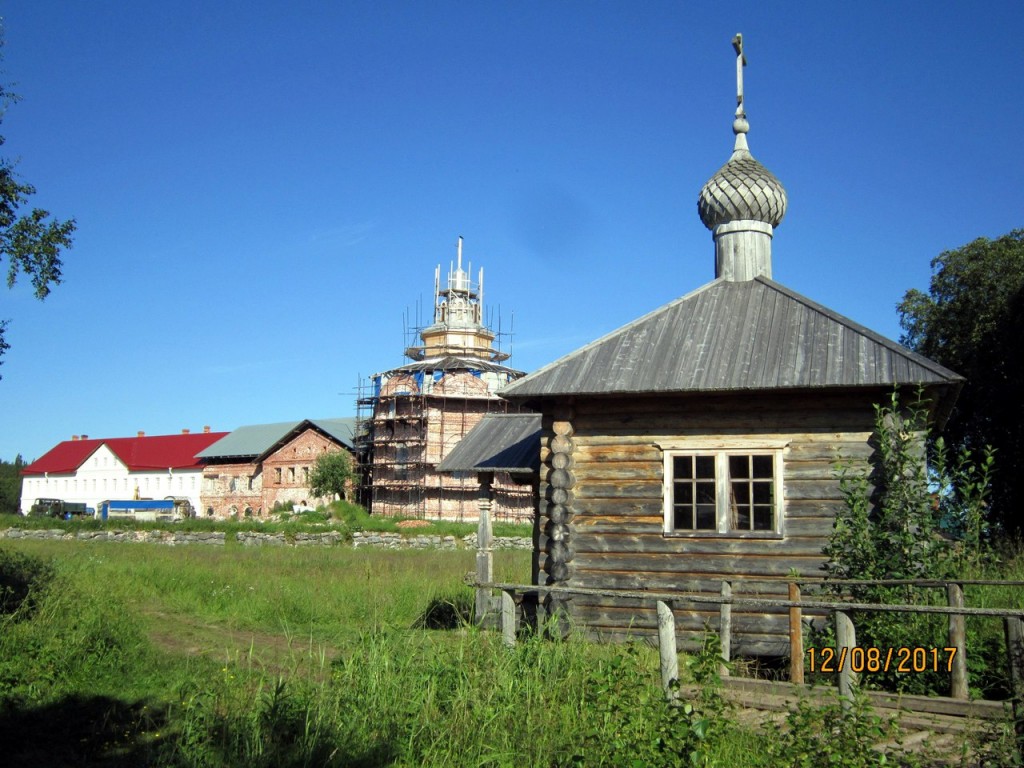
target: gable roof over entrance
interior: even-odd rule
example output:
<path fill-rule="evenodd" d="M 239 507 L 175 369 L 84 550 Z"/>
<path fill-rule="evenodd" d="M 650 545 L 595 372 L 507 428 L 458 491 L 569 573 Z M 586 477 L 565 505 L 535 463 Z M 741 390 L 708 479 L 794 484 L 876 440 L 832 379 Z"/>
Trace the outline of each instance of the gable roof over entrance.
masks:
<path fill-rule="evenodd" d="M 714 392 L 806 388 L 954 384 L 955 393 L 964 380 L 958 374 L 763 276 L 740 282 L 719 279 L 628 324 L 508 386 L 500 394 L 511 398 L 585 394 L 602 395 L 651 393 Z"/>

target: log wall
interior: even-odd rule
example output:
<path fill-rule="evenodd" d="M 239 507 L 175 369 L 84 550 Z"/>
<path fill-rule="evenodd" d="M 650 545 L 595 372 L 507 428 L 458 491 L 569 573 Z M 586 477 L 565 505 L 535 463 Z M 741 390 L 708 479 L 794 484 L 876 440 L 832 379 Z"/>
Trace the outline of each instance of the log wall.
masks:
<path fill-rule="evenodd" d="M 541 451 L 541 514 L 535 577 L 540 584 L 635 590 L 685 591 L 717 596 L 723 579 L 734 580 L 734 595 L 787 596 L 786 583 L 744 583 L 743 579 L 822 575 L 823 549 L 832 530 L 835 511 L 843 506 L 835 469 L 839 460 L 866 467 L 872 455 L 873 405 L 881 393 L 858 393 L 821 396 L 774 394 L 742 397 L 583 399 L 546 406 Z M 668 449 L 726 449 L 760 444 L 767 448 L 784 445 L 782 487 L 784 505 L 782 538 L 744 538 L 740 535 L 666 536 L 663 531 L 663 450 Z M 636 601 L 576 596 L 553 608 L 591 635 L 609 639 L 652 635 L 658 626 L 654 605 L 638 605 Z M 786 655 L 788 651 L 788 611 L 733 612 L 734 655 Z M 688 612 L 680 604 L 677 611 L 680 645 L 693 646 L 706 624 L 717 630 L 718 615 L 713 606 Z"/>

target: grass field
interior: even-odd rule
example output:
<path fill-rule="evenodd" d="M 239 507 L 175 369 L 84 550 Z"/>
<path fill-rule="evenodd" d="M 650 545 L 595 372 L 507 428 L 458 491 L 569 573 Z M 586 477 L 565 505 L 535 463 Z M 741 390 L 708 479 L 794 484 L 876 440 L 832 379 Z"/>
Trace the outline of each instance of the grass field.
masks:
<path fill-rule="evenodd" d="M 344 547 L 319 548 L 167 547 L 143 544 L 11 541 L 0 544 L 0 562 L 10 573 L 43 561 L 41 582 L 47 585 L 13 613 L 0 613 L 0 742 L 5 766 L 491 766 L 688 765 L 763 766 L 784 764 L 764 751 L 764 736 L 737 727 L 711 684 L 691 708 L 667 708 L 659 689 L 656 651 L 646 646 L 598 646 L 578 640 L 526 639 L 513 650 L 503 649 L 497 636 L 458 622 L 473 596 L 461 579 L 474 565 L 473 551 L 374 551 Z M 529 581 L 529 552 L 496 553 L 495 576 L 500 581 Z M 689 658 L 688 677 L 713 681 L 714 656 Z"/>

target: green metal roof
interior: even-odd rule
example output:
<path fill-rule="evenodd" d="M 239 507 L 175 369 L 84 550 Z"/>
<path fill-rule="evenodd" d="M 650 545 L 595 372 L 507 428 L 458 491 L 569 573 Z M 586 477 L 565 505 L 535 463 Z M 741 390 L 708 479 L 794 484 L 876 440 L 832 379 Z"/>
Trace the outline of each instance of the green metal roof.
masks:
<path fill-rule="evenodd" d="M 355 418 L 315 419 L 243 426 L 233 431 L 198 454 L 197 458 L 214 459 L 237 458 L 257 458 L 262 457 L 293 436 L 310 427 L 315 428 L 346 447 L 352 450 Z"/>

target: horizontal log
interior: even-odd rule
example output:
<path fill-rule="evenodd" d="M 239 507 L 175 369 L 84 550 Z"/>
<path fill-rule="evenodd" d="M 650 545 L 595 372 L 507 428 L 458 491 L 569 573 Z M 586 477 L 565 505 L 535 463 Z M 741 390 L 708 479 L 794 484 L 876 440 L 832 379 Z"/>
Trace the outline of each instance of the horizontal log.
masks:
<path fill-rule="evenodd" d="M 734 556 L 738 558 L 757 557 L 768 557 L 813 556 L 821 553 L 823 542 L 821 537 L 800 538 L 791 536 L 784 539 L 740 539 L 728 537 L 668 537 L 653 531 L 648 534 L 591 533 L 583 531 L 578 524 L 571 544 L 577 552 L 577 565 L 590 561 L 588 555 L 598 556 L 613 553 L 634 557 L 635 561 L 634 567 L 644 569 L 648 557 L 670 556 L 674 557 L 719 556 Z"/>
<path fill-rule="evenodd" d="M 608 627 L 588 627 L 580 625 L 576 630 L 582 638 L 593 642 L 610 643 L 645 642 L 655 646 L 656 640 L 650 630 L 637 630 Z M 782 648 L 775 636 L 770 636 L 762 641 L 745 637 L 733 639 L 732 654 L 733 658 L 744 657 L 785 657 L 788 653 L 788 641 Z M 683 652 L 691 653 L 700 651 L 703 641 L 703 636 L 688 634 L 679 637 L 677 644 L 678 649 Z"/>
<path fill-rule="evenodd" d="M 884 393 L 880 401 L 876 396 L 865 397 L 860 393 L 826 393 L 820 390 L 812 394 L 777 391 L 773 392 L 761 392 L 752 397 L 743 397 L 728 393 L 714 394 L 701 393 L 688 396 L 676 394 L 643 396 L 624 398 L 588 398 L 577 403 L 572 421 L 606 413 L 627 415 L 645 413 L 698 417 L 707 414 L 743 415 L 749 418 L 771 415 L 784 415 L 795 412 L 827 415 L 833 412 L 846 412 L 869 418 L 873 417 L 873 404 L 886 400 Z"/>
<path fill-rule="evenodd" d="M 586 604 L 574 599 L 572 603 L 572 613 L 590 623 L 603 626 L 608 626 L 656 628 L 657 621 L 653 603 L 649 606 L 604 603 L 596 604 Z M 778 614 L 745 612 L 733 608 L 733 632 L 765 635 L 788 634 L 788 610 Z M 719 613 L 717 608 L 709 610 L 691 610 L 680 602 L 671 606 L 676 617 L 677 629 L 684 631 L 701 631 L 707 624 L 714 632 L 719 628 Z"/>
<path fill-rule="evenodd" d="M 836 470 L 833 463 L 826 461 L 794 461 L 787 458 L 784 462 L 784 482 L 795 480 L 821 480 L 836 483 Z"/>
<path fill-rule="evenodd" d="M 663 513 L 663 502 L 660 497 L 656 499 L 593 499 L 577 500 L 574 505 L 576 514 L 582 516 L 607 517 L 617 517 L 626 518 L 638 516 L 643 517 L 661 517 Z"/>
<path fill-rule="evenodd" d="M 624 449 L 630 446 L 646 446 L 655 447 L 669 443 L 676 444 L 690 437 L 696 441 L 705 440 L 710 436 L 723 436 L 745 442 L 762 440 L 766 443 L 776 444 L 780 442 L 788 444 L 791 450 L 795 445 L 815 445 L 833 442 L 855 442 L 870 439 L 871 431 L 857 430 L 837 430 L 833 428 L 825 428 L 819 431 L 809 431 L 803 426 L 797 425 L 784 431 L 768 430 L 753 432 L 748 428 L 689 424 L 677 428 L 662 422 L 635 429 L 589 430 L 574 437 L 574 444 L 578 449 L 603 447 Z"/>
<path fill-rule="evenodd" d="M 783 483 L 783 493 L 786 500 L 806 499 L 840 501 L 842 500 L 839 487 L 838 480 L 808 480 L 794 479 Z"/>
<path fill-rule="evenodd" d="M 840 499 L 787 499 L 785 505 L 787 517 L 825 517 L 834 518 L 836 514 L 846 510 L 846 503 Z"/>
<path fill-rule="evenodd" d="M 642 481 L 653 481 L 661 485 L 664 471 L 663 461 L 653 462 L 576 462 L 574 472 L 580 484 L 594 482 L 614 482 L 623 480 Z"/>
<path fill-rule="evenodd" d="M 664 504 L 660 494 L 657 498 L 643 499 L 613 499 L 597 498 L 575 499 L 574 508 L 578 516 L 613 517 L 653 517 L 663 515 Z M 829 526 L 837 513 L 845 510 L 845 503 L 837 500 L 793 499 L 787 501 L 785 507 L 786 520 L 805 518 L 827 521 Z"/>
<path fill-rule="evenodd" d="M 695 414 L 674 414 L 662 411 L 646 412 L 606 412 L 581 415 L 574 420 L 575 437 L 584 437 L 594 434 L 646 433 L 669 434 L 694 434 L 711 435 L 730 430 L 744 430 L 752 434 L 771 432 L 786 434 L 803 432 L 832 435 L 841 440 L 844 432 L 870 432 L 873 428 L 873 415 L 847 411 L 801 411 L 783 413 L 723 412 L 710 412 Z"/>
<path fill-rule="evenodd" d="M 790 445 L 790 451 L 786 458 L 794 460 L 820 460 L 832 463 L 843 457 L 847 458 L 866 459 L 873 455 L 874 449 L 869 443 L 871 433 L 862 433 L 857 435 L 848 434 L 844 440 L 796 441 Z"/>
<path fill-rule="evenodd" d="M 581 499 L 593 498 L 606 499 L 636 499 L 661 500 L 663 487 L 661 482 L 591 482 L 586 483 L 578 482 L 577 487 L 574 491 L 576 498 Z"/>
<path fill-rule="evenodd" d="M 636 443 L 625 445 L 593 445 L 584 443 L 578 446 L 575 454 L 578 462 L 640 461 L 660 461 L 663 453 L 651 443 Z"/>
<path fill-rule="evenodd" d="M 606 515 L 595 515 L 588 506 L 578 503 L 574 523 L 579 535 L 610 534 L 663 535 L 664 517 L 660 509 L 654 514 L 643 515 L 638 513 L 620 516 Z M 834 519 L 830 517 L 794 517 L 786 517 L 784 540 L 793 537 L 803 538 L 816 537 L 826 541 L 833 530 Z"/>
<path fill-rule="evenodd" d="M 640 563 L 635 555 L 622 554 L 578 553 L 573 564 L 579 579 L 588 581 L 587 586 L 598 586 L 601 571 L 702 574 L 729 578 L 734 575 L 761 576 L 787 576 L 793 568 L 799 573 L 807 575 L 824 575 L 821 567 L 826 561 L 825 556 L 766 554 L 746 554 L 739 556 L 732 554 L 704 554 L 698 557 L 682 557 L 678 554 L 648 556 Z M 588 570 L 594 572 L 593 576 L 587 575 Z"/>
<path fill-rule="evenodd" d="M 723 578 L 697 574 L 605 572 L 601 572 L 600 576 L 603 589 L 693 593 L 711 596 L 720 594 Z M 731 577 L 727 579 L 733 586 L 733 596 L 739 598 L 745 597 L 766 596 L 782 598 L 788 598 L 788 582 L 784 580 L 765 582 Z"/>

